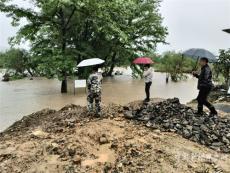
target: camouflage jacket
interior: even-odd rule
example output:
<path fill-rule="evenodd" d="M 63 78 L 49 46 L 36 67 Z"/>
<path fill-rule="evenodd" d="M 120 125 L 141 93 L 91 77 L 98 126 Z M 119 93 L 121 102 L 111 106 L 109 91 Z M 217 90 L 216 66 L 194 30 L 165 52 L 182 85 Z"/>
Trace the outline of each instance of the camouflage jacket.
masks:
<path fill-rule="evenodd" d="M 102 77 L 101 73 L 94 73 L 90 75 L 87 81 L 87 86 L 89 93 L 100 93 L 102 88 L 102 81 L 103 77 Z"/>

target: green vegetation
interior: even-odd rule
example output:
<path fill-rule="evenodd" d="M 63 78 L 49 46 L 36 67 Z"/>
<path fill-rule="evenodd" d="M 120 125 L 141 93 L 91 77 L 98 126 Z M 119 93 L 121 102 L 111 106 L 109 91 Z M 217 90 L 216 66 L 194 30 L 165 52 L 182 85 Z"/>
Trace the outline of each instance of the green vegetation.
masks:
<path fill-rule="evenodd" d="M 30 58 L 28 54 L 25 50 L 17 49 L 11 49 L 4 52 L 0 53 L 0 67 L 6 69 L 6 73 L 10 76 L 12 80 L 19 79 L 23 78 L 25 76 L 25 72 L 27 72 L 31 75 L 33 76 L 33 75 L 30 62 Z"/>
<path fill-rule="evenodd" d="M 154 51 L 158 43 L 164 43 L 167 32 L 166 28 L 162 26 L 162 19 L 159 13 L 159 0 L 138 1 L 136 0 L 49 0 L 32 0 L 31 5 L 35 8 L 27 9 L 13 5 L 11 0 L 4 0 L 0 2 L 0 11 L 5 13 L 12 18 L 12 26 L 18 26 L 21 19 L 26 19 L 27 23 L 21 27 L 15 38 L 11 38 L 10 44 L 17 45 L 27 40 L 31 46 L 30 55 L 30 64 L 37 73 L 49 77 L 56 77 L 62 81 L 61 93 L 67 92 L 67 77 L 74 75 L 74 67 L 82 60 L 88 58 L 98 57 L 105 60 L 105 70 L 107 75 L 111 75 L 115 66 L 124 65 L 130 62 L 136 54 L 141 55 L 146 54 L 149 50 Z"/>
<path fill-rule="evenodd" d="M 2 52 L 0 52 L 0 68 L 3 68 L 4 62 L 4 53 Z"/>
<path fill-rule="evenodd" d="M 223 83 L 226 87 L 227 89 L 230 85 L 230 49 L 226 50 L 220 50 L 220 53 L 218 62 L 214 64 L 215 78 L 219 79 L 223 78 Z"/>
<path fill-rule="evenodd" d="M 158 62 L 155 66 L 156 71 L 160 72 L 164 72 L 171 76 L 172 81 L 176 82 L 187 78 L 188 77 L 184 74 L 186 73 L 190 73 L 193 70 L 196 65 L 196 62 L 190 58 L 183 57 L 182 54 L 174 52 L 166 52 L 161 58 L 159 64 Z"/>
<path fill-rule="evenodd" d="M 15 74 L 23 74 L 26 69 L 26 63 L 27 59 L 24 51 L 17 49 L 11 49 L 7 51 L 6 52 L 1 54 L 3 56 L 1 56 L 3 68 L 10 69 L 11 69 L 15 70 Z"/>

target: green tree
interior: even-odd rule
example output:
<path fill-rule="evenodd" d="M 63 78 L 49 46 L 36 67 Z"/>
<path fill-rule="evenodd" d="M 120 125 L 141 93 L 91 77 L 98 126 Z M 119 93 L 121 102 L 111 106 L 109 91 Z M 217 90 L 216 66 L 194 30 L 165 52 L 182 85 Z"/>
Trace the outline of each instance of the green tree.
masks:
<path fill-rule="evenodd" d="M 160 63 L 155 66 L 156 70 L 161 72 L 165 72 L 169 74 L 172 80 L 172 81 L 176 82 L 180 80 L 186 79 L 188 77 L 184 74 L 190 72 L 195 65 L 195 62 L 191 59 L 190 58 L 182 57 L 182 54 L 174 52 L 166 52 L 162 57 L 160 60 Z"/>
<path fill-rule="evenodd" d="M 226 50 L 220 50 L 219 58 L 217 63 L 214 64 L 214 68 L 217 74 L 218 77 L 220 75 L 218 74 L 222 74 L 224 78 L 224 83 L 227 88 L 230 86 L 230 49 Z"/>
<path fill-rule="evenodd" d="M 20 74 L 20 75 L 24 74 L 25 71 L 27 66 L 28 58 L 25 50 L 15 49 L 10 49 L 5 52 L 1 53 L 1 56 L 2 68 L 4 68 L 8 70 L 14 70 L 15 72 L 15 74 Z"/>
<path fill-rule="evenodd" d="M 29 41 L 31 45 L 32 62 L 36 62 L 37 66 L 36 71 L 48 77 L 58 77 L 62 82 L 61 92 L 67 92 L 67 77 L 73 75 L 76 64 L 85 58 L 98 57 L 105 59 L 107 68 L 105 68 L 107 74 L 111 76 L 114 66 L 125 64 L 130 57 L 134 56 L 136 52 L 144 54 L 150 49 L 155 50 L 157 43 L 163 43 L 167 33 L 166 28 L 162 26 L 162 20 L 158 9 L 160 1 L 156 0 L 141 1 L 139 0 L 52 0 L 33 0 L 33 5 L 36 9 L 36 11 L 19 7 L 16 5 L 9 5 L 10 0 L 5 0 L 0 3 L 0 10 L 8 14 L 13 20 L 12 22 L 13 26 L 17 26 L 22 18 L 27 18 L 27 24 L 21 27 L 16 37 L 11 39 L 11 44 L 19 44 L 23 41 Z"/>
<path fill-rule="evenodd" d="M 2 52 L 0 52 L 0 68 L 3 68 L 4 62 L 4 53 Z"/>

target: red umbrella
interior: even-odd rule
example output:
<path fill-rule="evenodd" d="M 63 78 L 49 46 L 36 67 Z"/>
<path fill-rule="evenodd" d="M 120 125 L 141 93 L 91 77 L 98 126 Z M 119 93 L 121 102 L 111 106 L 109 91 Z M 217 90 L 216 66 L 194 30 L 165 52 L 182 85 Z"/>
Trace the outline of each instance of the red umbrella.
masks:
<path fill-rule="evenodd" d="M 151 58 L 145 57 L 140 57 L 136 59 L 132 62 L 135 64 L 153 64 L 154 63 Z"/>

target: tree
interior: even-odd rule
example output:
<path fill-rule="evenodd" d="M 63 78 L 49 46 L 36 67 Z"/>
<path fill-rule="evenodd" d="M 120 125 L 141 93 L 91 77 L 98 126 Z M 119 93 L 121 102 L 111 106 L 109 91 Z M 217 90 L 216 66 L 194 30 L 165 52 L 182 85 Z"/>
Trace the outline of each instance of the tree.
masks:
<path fill-rule="evenodd" d="M 187 77 L 184 73 L 190 72 L 193 67 L 194 67 L 195 63 L 192 59 L 188 58 L 182 57 L 182 54 L 174 52 L 166 52 L 161 59 L 159 64 L 156 65 L 156 70 L 161 72 L 165 72 L 171 76 L 172 81 L 176 82 L 183 79 L 186 79 Z"/>
<path fill-rule="evenodd" d="M 4 62 L 4 53 L 2 52 L 0 52 L 0 68 L 3 68 Z"/>
<path fill-rule="evenodd" d="M 105 58 L 108 66 L 111 66 L 108 70 L 108 75 L 111 75 L 113 68 L 117 65 L 123 64 L 127 64 L 127 59 L 130 64 L 134 58 L 137 54 L 141 56 L 147 54 L 150 50 L 150 52 L 155 51 L 157 44 L 164 42 L 165 37 L 167 33 L 166 28 L 161 26 L 162 19 L 158 12 L 159 1 L 153 0 L 147 1 L 120 1 L 120 3 L 116 3 L 119 1 L 115 1 L 109 4 L 107 2 L 108 9 L 112 9 L 109 14 L 110 18 L 105 24 L 107 25 L 106 34 L 109 30 L 109 40 L 107 39 L 106 45 L 112 45 L 107 48 L 108 52 Z"/>
<path fill-rule="evenodd" d="M 15 74 L 20 74 L 20 75 L 24 74 L 28 60 L 27 55 L 26 57 L 26 52 L 25 50 L 15 49 L 11 49 L 3 53 L 1 53 L 1 55 L 2 67 L 8 70 L 14 70 L 15 72 Z"/>
<path fill-rule="evenodd" d="M 226 50 L 220 50 L 220 54 L 219 57 L 218 62 L 214 64 L 214 67 L 218 73 L 218 74 L 222 74 L 224 77 L 225 86 L 228 88 L 230 85 L 230 49 Z"/>
<path fill-rule="evenodd" d="M 105 59 L 106 73 L 111 76 L 114 66 L 126 63 L 136 52 L 145 54 L 150 49 L 155 50 L 156 44 L 164 42 L 165 37 L 167 33 L 166 28 L 162 26 L 162 19 L 158 12 L 159 0 L 153 0 L 144 1 L 136 0 L 47 0 L 33 0 L 33 5 L 38 10 L 27 9 L 8 4 L 12 0 L 5 0 L 0 3 L 0 11 L 7 13 L 13 20 L 12 22 L 13 26 L 17 26 L 21 18 L 26 18 L 28 23 L 21 27 L 16 37 L 11 39 L 11 44 L 19 44 L 25 40 L 31 42 L 31 53 L 34 62 L 38 63 L 36 69 L 39 73 L 48 77 L 58 77 L 62 82 L 61 92 L 67 92 L 67 77 L 72 76 L 74 72 L 74 68 L 81 60 L 92 57 L 99 57 Z"/>

